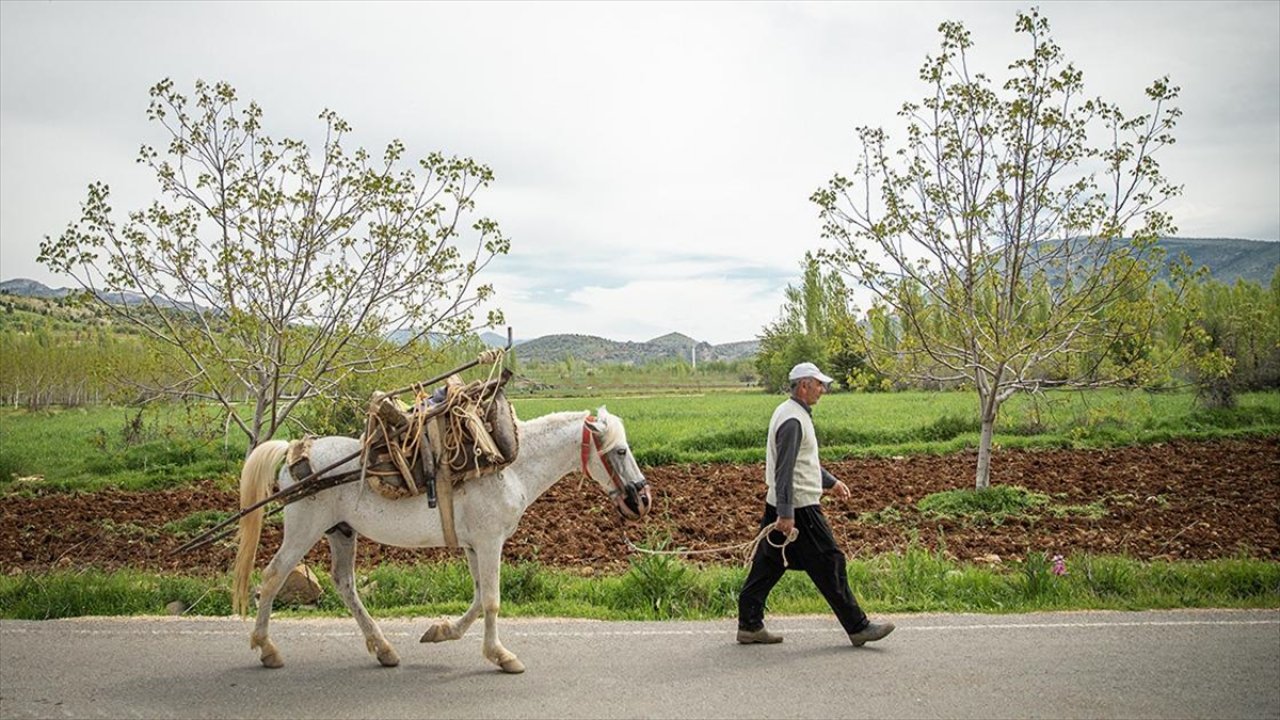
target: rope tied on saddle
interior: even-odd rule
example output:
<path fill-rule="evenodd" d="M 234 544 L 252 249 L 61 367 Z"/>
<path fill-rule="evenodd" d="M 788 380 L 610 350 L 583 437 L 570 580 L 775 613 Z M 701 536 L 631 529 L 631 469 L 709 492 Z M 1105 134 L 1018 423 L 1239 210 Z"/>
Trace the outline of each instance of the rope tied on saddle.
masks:
<path fill-rule="evenodd" d="M 499 348 L 484 351 L 473 364 L 489 364 L 486 378 L 465 384 L 456 374 L 447 377 L 443 386 L 432 389 L 422 382 L 391 393 L 377 393 L 370 403 L 363 444 L 364 470 L 375 490 L 392 499 L 427 493 L 431 507 L 435 507 L 436 479 L 455 484 L 502 468 L 514 461 L 518 447 L 515 437 L 514 416 L 501 390 L 512 373 L 502 368 L 507 350 Z M 395 398 L 395 394 L 414 392 L 413 405 L 409 408 Z"/>
<path fill-rule="evenodd" d="M 720 547 L 695 550 L 654 550 L 640 547 L 631 542 L 624 530 L 623 539 L 629 549 L 636 552 L 649 555 L 678 556 L 686 556 L 723 553 L 737 550 L 746 549 L 743 555 L 744 565 L 750 565 L 759 545 L 762 541 L 781 551 L 784 568 L 789 567 L 789 562 L 786 556 L 786 547 L 797 539 L 799 535 L 798 528 L 793 527 L 780 544 L 773 542 L 769 535 L 777 529 L 775 521 L 762 528 L 752 540 L 737 544 Z"/>
<path fill-rule="evenodd" d="M 448 429 L 443 438 L 444 459 L 453 470 L 461 470 L 466 467 L 468 455 L 471 459 L 472 469 L 479 470 L 482 458 L 489 460 L 487 464 L 501 464 L 507 461 L 491 434 L 493 428 L 486 426 L 486 418 L 501 386 L 491 381 L 502 366 L 506 351 L 500 347 L 482 352 L 478 359 L 479 363 L 491 365 L 476 397 L 470 397 L 463 393 L 464 388 L 456 384 L 449 384 L 445 404 L 449 407 L 446 418 Z M 468 437 L 472 441 L 469 447 L 465 444 Z"/>

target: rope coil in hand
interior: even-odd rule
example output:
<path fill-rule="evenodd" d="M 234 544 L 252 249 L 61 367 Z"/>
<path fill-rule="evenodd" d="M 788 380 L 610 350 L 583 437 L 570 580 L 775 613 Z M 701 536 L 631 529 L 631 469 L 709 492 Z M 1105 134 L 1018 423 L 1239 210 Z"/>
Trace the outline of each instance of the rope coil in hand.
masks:
<path fill-rule="evenodd" d="M 761 541 L 781 550 L 784 568 L 790 566 L 786 556 L 786 547 L 797 539 L 799 534 L 798 528 L 793 527 L 781 544 L 774 543 L 769 537 L 770 533 L 776 530 L 776 521 L 761 529 L 759 533 L 750 541 L 733 545 L 699 550 L 653 550 L 640 547 L 631 542 L 624 530 L 623 537 L 625 542 L 629 549 L 636 552 L 649 555 L 686 556 L 729 552 L 746 548 L 743 558 L 745 564 L 749 566 Z"/>

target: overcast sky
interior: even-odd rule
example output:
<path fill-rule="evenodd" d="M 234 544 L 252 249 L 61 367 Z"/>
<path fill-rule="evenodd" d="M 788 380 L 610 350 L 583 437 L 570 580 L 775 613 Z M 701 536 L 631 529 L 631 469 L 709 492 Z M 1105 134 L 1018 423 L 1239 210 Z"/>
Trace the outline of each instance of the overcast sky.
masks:
<path fill-rule="evenodd" d="M 493 167 L 497 182 L 477 198 L 479 211 L 498 220 L 514 245 L 486 274 L 518 338 L 573 331 L 639 342 L 674 330 L 714 344 L 754 338 L 778 314 L 785 285 L 797 282 L 803 253 L 824 246 L 810 194 L 835 172 L 851 170 L 858 125 L 898 130 L 896 110 L 925 91 L 916 74 L 926 55 L 937 51 L 939 22 L 961 19 L 973 34 L 977 67 L 999 80 L 1026 46 L 1011 30 L 1020 3 L 390 3 L 6 2 L 0 2 L 0 280 L 26 276 L 58 287 L 72 284 L 37 265 L 38 242 L 74 221 L 90 181 L 109 183 L 117 212 L 144 206 L 154 194 L 153 180 L 134 162 L 139 145 L 164 141 L 145 117 L 148 87 L 168 76 L 188 95 L 196 79 L 225 80 L 264 108 L 266 128 L 274 137 L 316 137 L 318 112 L 330 107 L 353 124 L 352 144 L 375 151 L 399 137 L 415 157 L 434 151 L 471 156 Z M 1182 236 L 1277 240 L 1280 229 L 1280 3 L 1042 2 L 1058 43 L 1085 75 L 1085 88 L 1135 114 L 1146 111 L 1142 90 L 1165 73 L 1182 89 L 1178 142 L 1159 158 L 1167 176 L 1186 187 L 1171 209 Z"/>

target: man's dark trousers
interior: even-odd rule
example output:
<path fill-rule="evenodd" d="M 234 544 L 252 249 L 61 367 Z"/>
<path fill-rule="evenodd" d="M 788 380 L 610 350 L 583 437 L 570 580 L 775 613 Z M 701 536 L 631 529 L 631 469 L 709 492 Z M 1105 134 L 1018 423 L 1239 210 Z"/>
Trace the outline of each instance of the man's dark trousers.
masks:
<path fill-rule="evenodd" d="M 797 539 L 785 547 L 787 566 L 783 564 L 782 551 L 765 541 L 760 542 L 753 559 L 752 566 L 739 598 L 739 629 L 753 631 L 763 627 L 765 603 L 770 592 L 788 569 L 806 571 L 835 614 L 847 634 L 859 632 L 869 624 L 868 618 L 860 608 L 848 584 L 845 557 L 836 543 L 819 505 L 812 505 L 794 509 L 795 526 L 800 531 Z M 760 527 L 772 524 L 777 518 L 776 507 L 766 504 Z M 772 543 L 781 545 L 784 537 L 775 531 L 767 537 Z"/>

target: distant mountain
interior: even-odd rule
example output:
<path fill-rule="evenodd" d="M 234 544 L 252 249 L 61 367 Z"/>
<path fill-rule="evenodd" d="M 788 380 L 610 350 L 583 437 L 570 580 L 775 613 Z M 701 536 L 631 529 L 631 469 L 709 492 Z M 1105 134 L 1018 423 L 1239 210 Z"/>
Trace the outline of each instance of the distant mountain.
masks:
<path fill-rule="evenodd" d="M 486 331 L 479 334 L 479 338 L 486 346 L 498 348 L 507 346 L 507 335 L 490 331 Z M 519 345 L 525 341 L 519 338 L 513 338 L 512 343 L 513 347 Z"/>
<path fill-rule="evenodd" d="M 52 289 L 35 280 L 22 278 L 0 281 L 0 294 L 5 294 L 29 297 L 52 298 L 59 298 L 71 294 L 71 290 L 67 288 Z"/>
<path fill-rule="evenodd" d="M 1168 266 L 1184 255 L 1191 261 L 1193 269 L 1207 268 L 1211 279 L 1230 286 L 1240 279 L 1269 287 L 1273 275 L 1280 263 L 1280 242 L 1234 239 L 1168 237 L 1157 240 L 1156 244 L 1165 254 L 1156 275 L 1159 280 L 1169 280 Z M 1118 238 L 1107 243 L 1091 247 L 1087 250 L 1101 254 L 1103 246 L 1118 250 L 1128 246 L 1131 238 Z M 1047 241 L 1040 246 L 1046 252 L 1057 252 L 1058 241 Z M 1049 269 L 1050 280 L 1061 281 L 1060 271 Z M 1090 259 L 1082 248 L 1078 260 L 1084 263 Z"/>
<path fill-rule="evenodd" d="M 1255 282 L 1267 288 L 1280 261 L 1280 242 L 1269 242 L 1239 239 L 1193 238 L 1175 238 L 1162 238 L 1158 243 L 1167 253 L 1167 260 L 1173 260 L 1185 253 L 1195 267 L 1207 267 L 1214 280 L 1231 285 L 1238 279 Z"/>
<path fill-rule="evenodd" d="M 0 281 L 0 294 L 49 299 L 58 299 L 79 291 L 68 288 L 50 288 L 37 281 L 23 278 Z M 113 294 L 104 294 L 103 298 L 116 299 L 123 305 L 137 305 L 145 303 L 147 299 L 140 294 L 129 292 L 121 292 Z M 158 299 L 158 305 L 162 307 L 189 310 L 195 308 L 204 309 L 190 304 L 174 301 L 163 297 Z"/>
<path fill-rule="evenodd" d="M 657 360 L 677 358 L 691 360 L 695 354 L 698 361 L 724 360 L 729 361 L 753 356 L 758 349 L 758 342 L 753 340 L 717 345 L 699 341 L 678 333 L 671 333 L 645 342 L 616 341 L 590 335 L 572 334 L 560 334 L 544 336 L 523 342 L 519 347 L 518 356 L 522 361 L 558 362 L 568 357 L 590 364 L 608 363 L 637 364 Z"/>
<path fill-rule="evenodd" d="M 680 351 L 686 351 L 691 347 L 701 344 L 710 346 L 706 343 L 700 343 L 692 338 L 677 332 L 673 332 L 650 340 L 646 343 L 648 344 Z"/>
<path fill-rule="evenodd" d="M 721 344 L 714 347 L 717 353 L 725 356 L 725 359 L 735 359 L 755 356 L 759 349 L 760 344 L 758 340 L 748 340 Z"/>
<path fill-rule="evenodd" d="M 488 348 L 498 348 L 505 347 L 507 343 L 507 335 L 485 330 L 475 337 Z M 428 333 L 426 340 L 430 345 L 441 346 L 456 342 L 462 338 L 453 337 L 438 333 Z M 388 334 L 386 338 L 395 343 L 405 343 L 416 334 L 413 330 L 401 329 Z M 523 340 L 517 338 L 512 341 L 513 346 L 521 344 Z"/>

